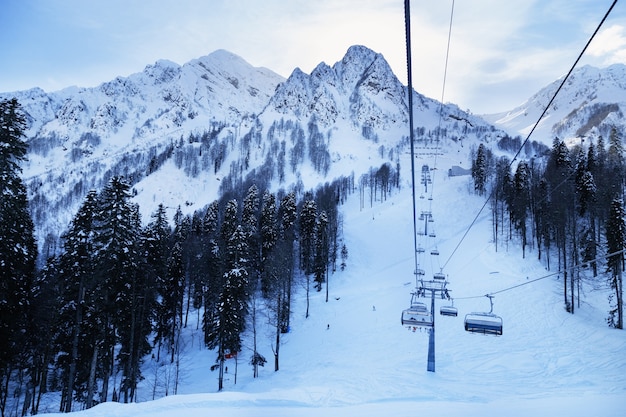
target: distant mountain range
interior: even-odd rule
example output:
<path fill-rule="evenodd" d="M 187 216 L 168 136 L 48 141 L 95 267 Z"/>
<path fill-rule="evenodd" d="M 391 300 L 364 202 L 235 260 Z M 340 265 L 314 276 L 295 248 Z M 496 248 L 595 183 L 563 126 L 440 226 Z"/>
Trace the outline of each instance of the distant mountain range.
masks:
<path fill-rule="evenodd" d="M 28 118 L 29 161 L 23 166 L 39 243 L 49 252 L 53 249 L 89 189 L 101 189 L 114 174 L 128 177 L 145 222 L 160 202 L 173 214 L 179 205 L 186 215 L 202 208 L 246 179 L 254 178 L 268 188 L 304 190 L 341 176 L 353 176 L 356 182 L 371 169 L 388 163 L 395 167 L 401 154 L 409 151 L 407 88 L 401 84 L 382 55 L 362 46 L 351 46 L 341 61 L 331 66 L 321 62 L 309 75 L 296 68 L 287 80 L 265 68 L 255 68 L 234 54 L 220 50 L 180 66 L 163 59 L 128 77 L 118 77 L 95 88 L 69 88 L 49 94 L 38 88 L 14 93 L 0 94 L 0 98 L 17 97 Z M 626 66 L 618 65 L 603 69 L 583 67 L 573 74 L 532 139 L 550 145 L 554 136 L 568 138 L 604 136 L 613 124 L 624 130 L 623 113 L 626 103 Z M 453 104 L 443 105 L 414 91 L 414 104 L 417 152 L 429 152 L 435 145 L 451 155 L 480 141 L 493 144 L 505 135 L 526 135 L 558 85 L 556 80 L 514 110 L 480 117 L 463 111 Z M 468 169 L 470 162 L 464 157 L 454 163 Z"/>
<path fill-rule="evenodd" d="M 593 139 L 600 135 L 607 137 L 613 126 L 623 132 L 625 127 L 624 116 L 626 109 L 626 65 L 616 64 L 603 69 L 587 66 L 575 70 L 563 86 L 556 99 L 533 135 L 534 139 L 542 140 L 549 145 L 554 137 L 569 139 L 589 137 Z M 483 116 L 484 119 L 513 134 L 519 134 L 526 137 L 562 82 L 562 78 L 543 88 L 523 103 L 512 110 L 490 115 Z"/>

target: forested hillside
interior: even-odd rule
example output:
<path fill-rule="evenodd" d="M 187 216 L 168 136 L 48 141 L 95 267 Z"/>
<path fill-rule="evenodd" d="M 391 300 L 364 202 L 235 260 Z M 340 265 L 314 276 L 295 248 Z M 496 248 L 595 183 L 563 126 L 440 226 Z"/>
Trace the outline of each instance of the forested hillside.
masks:
<path fill-rule="evenodd" d="M 45 395 L 53 397 L 63 413 L 109 401 L 136 402 L 138 387 L 147 376 L 147 360 L 165 369 L 164 393 L 154 388 L 153 397 L 178 393 L 186 329 L 194 322 L 203 342 L 200 349 L 210 352 L 217 391 L 238 371 L 227 372 L 227 361 L 238 355 L 252 367 L 255 379 L 261 366 L 281 370 L 281 345 L 291 329 L 296 294 L 308 319 L 310 297 L 320 293 L 329 301 L 329 279 L 344 269 L 351 250 L 343 236 L 344 203 L 358 193 L 359 211 L 380 204 L 411 185 L 411 145 L 415 146 L 416 157 L 445 161 L 445 174 L 472 172 L 466 188 L 487 201 L 496 251 L 520 246 L 521 256 L 536 255 L 548 270 L 561 272 L 564 309 L 573 314 L 581 308 L 585 285 L 597 285 L 608 270 L 608 327 L 623 329 L 622 272 L 626 229 L 623 197 L 625 169 L 622 128 L 617 123 L 608 131 L 607 124 L 620 112 L 618 104 L 595 107 L 568 112 L 566 138 L 540 137 L 525 141 L 449 104 L 444 105 L 414 92 L 416 121 L 412 145 L 407 131 L 408 91 L 397 79 L 381 55 L 357 45 L 332 67 L 322 63 L 309 75 L 297 69 L 285 80 L 223 51 L 181 66 L 163 60 L 126 79 L 118 78 L 95 89 L 66 90 L 49 94 L 34 89 L 0 101 L 2 200 L 0 208 L 0 318 L 0 408 L 3 416 L 37 414 Z M 585 113 L 584 138 L 569 135 L 578 116 Z M 257 348 L 257 340 L 271 333 L 271 358 Z M 244 344 L 251 354 L 243 359 Z"/>

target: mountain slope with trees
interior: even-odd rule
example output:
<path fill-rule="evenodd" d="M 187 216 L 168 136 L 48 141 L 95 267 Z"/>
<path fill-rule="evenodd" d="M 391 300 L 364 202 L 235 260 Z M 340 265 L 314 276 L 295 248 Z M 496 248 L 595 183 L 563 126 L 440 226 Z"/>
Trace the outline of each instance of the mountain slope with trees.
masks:
<path fill-rule="evenodd" d="M 219 391 L 239 370 L 227 370 L 228 359 L 240 359 L 245 346 L 252 346 L 247 360 L 256 378 L 267 360 L 257 343 L 270 332 L 274 371 L 281 369 L 281 346 L 291 329 L 294 308 L 303 309 L 305 318 L 311 316 L 311 300 L 323 292 L 329 303 L 330 279 L 344 268 L 351 249 L 344 242 L 342 205 L 358 192 L 359 211 L 382 203 L 410 185 L 407 93 L 380 54 L 356 45 L 335 65 L 320 64 L 309 76 L 298 69 L 286 80 L 279 80 L 267 70 L 254 68 L 224 50 L 181 66 L 162 60 L 138 74 L 93 88 L 48 95 L 34 89 L 19 95 L 29 103 L 22 108 L 17 100 L 2 100 L 4 157 L 3 230 L 4 283 L 3 328 L 6 337 L 0 394 L 2 412 L 38 413 L 41 399 L 48 392 L 58 393 L 59 411 L 70 411 L 108 401 L 134 402 L 151 357 L 155 378 L 152 397 L 179 393 L 188 325 L 194 324 L 212 358 Z M 624 171 L 622 133 L 617 126 L 610 130 L 608 148 L 600 135 L 577 147 L 555 137 L 552 148 L 535 141 L 525 144 L 477 117 L 413 92 L 417 119 L 415 135 L 416 158 L 442 160 L 428 171 L 470 165 L 475 192 L 490 199 L 494 247 L 519 245 L 522 257 L 534 252 L 547 268 L 563 272 L 562 293 L 567 313 L 580 309 L 582 276 L 596 278 L 604 267 L 610 270 L 609 326 L 623 328 L 621 262 Z M 122 103 L 113 107 L 106 96 Z"/>

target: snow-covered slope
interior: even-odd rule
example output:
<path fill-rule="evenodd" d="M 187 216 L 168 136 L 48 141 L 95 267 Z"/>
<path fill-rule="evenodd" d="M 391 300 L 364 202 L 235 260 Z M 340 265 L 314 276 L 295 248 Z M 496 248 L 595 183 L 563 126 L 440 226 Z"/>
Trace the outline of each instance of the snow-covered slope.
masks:
<path fill-rule="evenodd" d="M 345 241 L 349 249 L 347 268 L 330 276 L 330 300 L 325 303 L 325 293 L 313 293 L 309 319 L 304 318 L 304 288 L 295 295 L 291 332 L 285 336 L 281 351 L 281 369 L 277 372 L 268 364 L 254 380 L 249 364 L 250 346 L 245 347 L 238 364 L 230 358 L 225 391 L 217 393 L 217 375 L 209 369 L 216 355 L 200 347 L 202 335 L 192 322 L 188 328 L 179 395 L 151 402 L 155 383 L 164 383 L 153 361 L 146 365 L 145 380 L 139 390 L 140 404 L 104 404 L 76 415 L 85 417 L 118 416 L 284 416 L 398 416 L 431 415 L 550 417 L 621 416 L 626 405 L 626 333 L 606 327 L 607 293 L 600 281 L 583 285 L 581 306 L 573 316 L 563 309 L 561 280 L 537 261 L 533 252 L 524 260 L 515 244 L 495 251 L 491 238 L 490 213 L 484 212 L 462 240 L 485 200 L 469 192 L 467 177 L 448 177 L 439 174 L 452 166 L 461 149 L 453 149 L 438 157 L 419 157 L 418 165 L 429 164 L 433 169 L 432 199 L 417 199 L 417 210 L 432 210 L 437 237 L 423 240 L 426 253 L 437 246 L 440 256 L 426 255 L 423 264 L 429 275 L 443 266 L 459 317 L 436 316 L 436 373 L 426 372 L 428 334 L 407 330 L 400 325 L 400 311 L 408 306 L 414 278 L 411 189 L 405 172 L 402 189 L 385 201 L 361 209 L 358 194 L 351 197 L 343 207 Z M 483 294 L 497 292 L 493 311 L 504 319 L 504 333 L 500 337 L 469 334 L 462 327 L 465 313 L 489 310 L 489 303 Z M 258 340 L 260 353 L 271 358 L 273 334 L 262 333 Z M 436 309 L 450 302 L 436 299 Z M 407 165 L 409 157 L 403 154 L 402 163 Z"/>
<path fill-rule="evenodd" d="M 626 110 L 626 65 L 616 64 L 602 69 L 589 66 L 582 67 L 574 71 L 561 90 L 553 103 L 533 134 L 533 139 L 550 145 L 555 137 L 566 139 L 586 137 L 595 138 L 600 135 L 607 136 L 613 126 L 623 131 L 626 126 L 623 115 Z M 563 80 L 559 79 L 539 91 L 522 104 L 511 110 L 495 114 L 482 116 L 500 128 L 508 131 L 513 135 L 527 136 Z"/>

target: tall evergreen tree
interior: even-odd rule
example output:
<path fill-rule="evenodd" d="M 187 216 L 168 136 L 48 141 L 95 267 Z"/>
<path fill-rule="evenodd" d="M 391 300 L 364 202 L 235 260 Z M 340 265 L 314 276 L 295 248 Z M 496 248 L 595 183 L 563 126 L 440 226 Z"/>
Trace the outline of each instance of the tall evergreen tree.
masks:
<path fill-rule="evenodd" d="M 476 155 L 476 159 L 472 163 L 471 173 L 474 181 L 474 188 L 477 193 L 482 196 L 485 192 L 487 183 L 488 173 L 488 169 L 487 152 L 486 148 L 483 143 L 480 143 Z"/>
<path fill-rule="evenodd" d="M 524 161 L 519 161 L 513 180 L 513 188 L 511 198 L 511 204 L 510 211 L 514 225 L 520 233 L 522 241 L 522 253 L 524 258 L 527 242 L 527 218 L 530 205 L 531 175 L 530 166 Z"/>
<path fill-rule="evenodd" d="M 506 203 L 510 182 L 510 161 L 507 157 L 503 156 L 496 161 L 495 174 L 495 178 L 493 184 L 491 204 L 492 208 L 492 215 L 493 235 L 496 251 L 498 247 L 498 239 L 504 230 L 504 225 L 505 201 Z"/>
<path fill-rule="evenodd" d="M 25 358 L 22 354 L 30 342 L 27 330 L 29 325 L 29 311 L 31 307 L 37 250 L 34 234 L 34 225 L 28 210 L 28 202 L 26 189 L 19 175 L 21 172 L 20 163 L 26 159 L 27 146 L 23 139 L 26 122 L 17 99 L 0 101 L 0 412 L 4 414 L 8 394 L 9 380 L 13 370 L 21 365 Z"/>
<path fill-rule="evenodd" d="M 306 283 L 306 296 L 307 304 L 305 317 L 309 317 L 309 306 L 310 276 L 314 271 L 315 240 L 316 236 L 317 206 L 315 200 L 308 199 L 304 201 L 300 214 L 299 222 L 300 240 L 300 267 L 305 275 Z"/>
<path fill-rule="evenodd" d="M 209 345 L 208 335 L 212 332 L 211 328 L 216 313 L 220 295 L 223 285 L 222 260 L 222 256 L 219 244 L 219 205 L 217 200 L 209 205 L 205 213 L 203 220 L 203 232 L 205 236 L 206 245 L 204 258 L 207 264 L 203 287 L 203 296 L 204 310 L 202 322 L 205 344 Z"/>
<path fill-rule="evenodd" d="M 574 172 L 571 160 L 570 152 L 565 143 L 556 138 L 549 158 L 547 163 L 545 176 L 549 184 L 549 193 L 551 197 L 551 207 L 550 211 L 553 234 L 559 256 L 559 269 L 563 269 L 563 289 L 565 309 L 569 312 L 573 312 L 573 306 L 568 296 L 568 282 L 570 277 L 568 267 L 568 255 L 571 251 L 571 243 L 574 238 L 568 225 L 573 223 L 576 217 L 575 208 L 575 195 L 573 191 L 573 176 Z"/>
<path fill-rule="evenodd" d="M 246 267 L 247 238 L 242 226 L 237 225 L 228 243 L 225 254 L 226 264 L 225 281 L 216 312 L 213 318 L 207 338 L 209 349 L 218 349 L 217 361 L 219 369 L 218 388 L 221 392 L 223 388 L 224 363 L 227 353 L 237 354 L 241 350 L 242 344 L 241 336 L 245 328 L 245 321 L 248 313 L 249 277 Z"/>
<path fill-rule="evenodd" d="M 60 257 L 60 270 L 59 275 L 62 289 L 61 310 L 59 328 L 66 328 L 66 334 L 61 333 L 62 339 L 57 342 L 67 347 L 61 351 L 69 353 L 67 360 L 60 354 L 58 360 L 62 363 L 67 363 L 67 384 L 63 392 L 65 397 L 62 401 L 65 412 L 71 412 L 75 390 L 76 397 L 85 400 L 87 394 L 84 390 L 88 382 L 89 370 L 92 355 L 86 347 L 93 343 L 94 335 L 87 331 L 93 327 L 88 324 L 84 326 L 84 321 L 90 319 L 89 305 L 93 302 L 94 281 L 93 258 L 93 228 L 94 216 L 97 205 L 97 193 L 93 190 L 87 194 L 83 203 L 77 212 L 68 230 L 62 237 L 64 251 Z M 80 376 L 76 381 L 77 370 Z"/>
<path fill-rule="evenodd" d="M 108 401 L 109 380 L 114 368 L 116 344 L 121 343 L 120 355 L 129 355 L 139 341 L 134 338 L 134 333 L 130 331 L 127 326 L 133 326 L 133 308 L 137 294 L 137 276 L 140 272 L 141 266 L 140 252 L 141 246 L 141 227 L 136 205 L 130 203 L 130 186 L 122 177 L 113 177 L 100 194 L 94 219 L 94 276 L 97 282 L 95 292 L 99 297 L 96 303 L 101 320 L 99 327 L 101 331 L 101 357 L 99 361 L 102 365 L 103 373 L 102 390 L 100 396 L 101 401 Z M 126 366 L 124 378 L 130 377 Z M 129 390 L 133 382 L 123 388 Z"/>
<path fill-rule="evenodd" d="M 326 280 L 326 275 L 328 266 L 329 252 L 329 220 L 326 211 L 321 211 L 317 217 L 316 222 L 316 233 L 314 247 L 315 245 L 314 264 L 313 266 L 315 278 L 314 276 L 315 287 L 318 292 L 321 291 L 322 285 Z"/>
<path fill-rule="evenodd" d="M 260 260 L 261 286 L 263 293 L 267 296 L 270 286 L 270 278 L 267 272 L 267 264 L 270 258 L 271 253 L 275 247 L 278 239 L 277 214 L 276 200 L 274 195 L 266 190 L 263 195 L 262 202 L 261 215 L 259 220 L 260 234 L 260 246 L 261 256 Z"/>
<path fill-rule="evenodd" d="M 624 259 L 624 247 L 626 243 L 626 225 L 625 221 L 626 213 L 624 206 L 623 200 L 616 198 L 612 202 L 606 226 L 607 250 L 609 254 L 608 259 L 608 267 L 610 274 L 609 282 L 611 289 L 615 292 L 608 298 L 612 308 L 609 313 L 608 322 L 610 326 L 619 329 L 623 329 L 623 283 Z"/>

